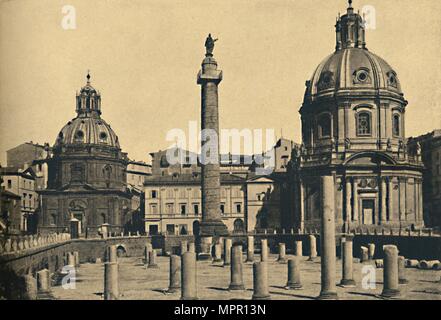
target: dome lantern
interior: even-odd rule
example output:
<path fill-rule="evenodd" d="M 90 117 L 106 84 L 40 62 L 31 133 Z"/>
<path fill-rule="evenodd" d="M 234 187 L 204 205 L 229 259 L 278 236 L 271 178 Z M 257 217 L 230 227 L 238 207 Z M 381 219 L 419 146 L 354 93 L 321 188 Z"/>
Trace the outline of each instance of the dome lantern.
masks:
<path fill-rule="evenodd" d="M 306 88 L 303 105 L 309 105 L 313 102 L 324 99 L 346 96 L 350 91 L 352 95 L 364 96 L 369 95 L 371 96 L 386 95 L 404 105 L 406 104 L 397 73 L 386 61 L 366 48 L 365 33 L 366 26 L 364 19 L 352 6 L 352 1 L 349 1 L 349 6 L 346 13 L 342 16 L 338 15 L 335 26 L 336 36 L 336 44 L 335 51 L 327 57 L 318 65 L 309 81 L 306 82 Z"/>
<path fill-rule="evenodd" d="M 349 0 L 349 6 L 347 9 L 347 13 L 341 17 L 338 17 L 336 25 L 336 50 L 338 51 L 347 48 L 361 48 L 366 49 L 365 34 L 365 27 L 364 20 L 359 13 L 354 13 L 354 10 L 352 6 L 352 0 Z"/>
<path fill-rule="evenodd" d="M 76 111 L 78 114 L 78 116 L 86 116 L 99 117 L 101 114 L 101 97 L 99 92 L 94 89 L 91 85 L 90 80 L 91 77 L 88 71 L 87 78 L 87 82 L 85 86 L 81 88 L 80 92 L 76 96 Z"/>

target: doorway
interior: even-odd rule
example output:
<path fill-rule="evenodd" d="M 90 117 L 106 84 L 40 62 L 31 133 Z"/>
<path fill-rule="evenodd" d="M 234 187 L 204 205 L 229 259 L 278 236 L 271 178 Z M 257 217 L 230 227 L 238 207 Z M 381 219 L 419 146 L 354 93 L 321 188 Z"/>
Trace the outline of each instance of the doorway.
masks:
<path fill-rule="evenodd" d="M 195 220 L 193 223 L 193 235 L 198 236 L 200 233 L 200 224 L 198 220 Z"/>
<path fill-rule="evenodd" d="M 84 234 L 84 212 L 82 211 L 72 211 L 71 216 L 73 218 L 78 220 L 78 232 L 80 236 L 83 234 Z"/>
<path fill-rule="evenodd" d="M 375 200 L 373 199 L 363 199 L 362 202 L 362 214 L 363 224 L 367 225 L 371 225 L 375 224 Z"/>

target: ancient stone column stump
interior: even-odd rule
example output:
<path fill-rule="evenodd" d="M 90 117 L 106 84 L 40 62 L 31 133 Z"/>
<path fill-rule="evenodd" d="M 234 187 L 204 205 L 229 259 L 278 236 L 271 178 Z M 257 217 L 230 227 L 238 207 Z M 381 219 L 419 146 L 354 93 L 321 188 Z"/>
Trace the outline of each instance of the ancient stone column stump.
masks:
<path fill-rule="evenodd" d="M 267 262 L 255 262 L 253 265 L 253 293 L 252 300 L 269 300 L 270 298 L 269 290 L 268 285 L 268 279 Z"/>
<path fill-rule="evenodd" d="M 297 290 L 303 289 L 302 288 L 302 287 L 300 275 L 300 259 L 297 257 L 288 260 L 288 280 L 286 285 L 286 289 Z"/>

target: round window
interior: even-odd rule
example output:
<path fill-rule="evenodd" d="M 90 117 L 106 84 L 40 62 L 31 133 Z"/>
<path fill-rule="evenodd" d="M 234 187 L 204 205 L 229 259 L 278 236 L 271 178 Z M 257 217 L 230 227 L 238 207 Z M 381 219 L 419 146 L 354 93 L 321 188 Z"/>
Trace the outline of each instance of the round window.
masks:
<path fill-rule="evenodd" d="M 107 134 L 105 132 L 101 132 L 99 136 L 100 138 L 100 140 L 106 140 L 107 138 Z"/>
<path fill-rule="evenodd" d="M 359 71 L 357 75 L 357 79 L 359 82 L 363 82 L 367 81 L 368 77 L 368 73 L 365 71 Z"/>

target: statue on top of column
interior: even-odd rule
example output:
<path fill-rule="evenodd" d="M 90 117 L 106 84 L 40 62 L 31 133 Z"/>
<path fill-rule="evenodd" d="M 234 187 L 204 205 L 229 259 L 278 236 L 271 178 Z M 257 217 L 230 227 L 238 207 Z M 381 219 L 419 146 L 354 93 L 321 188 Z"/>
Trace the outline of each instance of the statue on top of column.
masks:
<path fill-rule="evenodd" d="M 218 39 L 214 39 L 211 37 L 211 33 L 210 33 L 207 38 L 205 42 L 206 51 L 206 55 L 208 56 L 212 56 L 213 54 L 214 47 L 215 43 Z"/>

